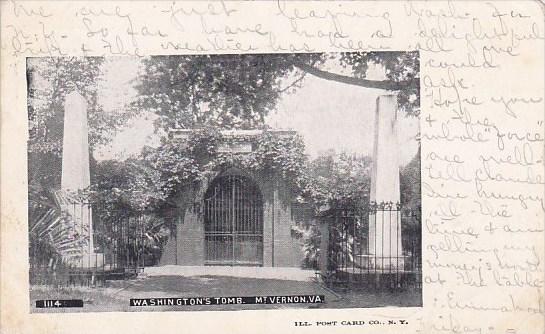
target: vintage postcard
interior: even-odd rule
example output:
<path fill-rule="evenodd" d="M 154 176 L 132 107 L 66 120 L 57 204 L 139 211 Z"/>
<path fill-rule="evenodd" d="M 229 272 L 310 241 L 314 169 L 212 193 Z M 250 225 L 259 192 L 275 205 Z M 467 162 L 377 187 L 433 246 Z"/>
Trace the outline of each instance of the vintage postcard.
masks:
<path fill-rule="evenodd" d="M 534 334 L 545 331 L 545 200 L 544 158 L 545 32 L 543 4 L 537 1 L 168 1 L 61 1 L 1 1 L 1 164 L 2 201 L 0 330 L 7 333 L 142 332 L 219 332 L 234 333 L 289 332 Z"/>

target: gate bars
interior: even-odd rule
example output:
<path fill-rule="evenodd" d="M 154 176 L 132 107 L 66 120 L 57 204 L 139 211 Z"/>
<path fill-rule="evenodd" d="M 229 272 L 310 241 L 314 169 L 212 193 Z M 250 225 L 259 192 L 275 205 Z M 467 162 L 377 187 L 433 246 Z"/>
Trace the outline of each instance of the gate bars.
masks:
<path fill-rule="evenodd" d="M 236 175 L 226 175 L 215 180 L 205 194 L 204 207 L 204 217 L 206 252 L 206 265 L 263 265 L 263 203 L 262 196 L 256 184 L 249 178 Z"/>
<path fill-rule="evenodd" d="M 134 215 L 130 215 L 122 211 L 108 211 L 108 217 L 102 217 L 98 219 L 99 225 L 96 229 L 95 236 L 97 247 L 97 252 L 103 254 L 104 260 L 104 267 L 110 275 L 129 275 L 136 274 L 145 267 L 145 244 L 147 238 L 145 234 L 146 216 L 142 214 Z"/>
<path fill-rule="evenodd" d="M 332 287 L 369 288 L 376 289 L 421 288 L 421 221 L 420 210 L 403 209 L 399 204 L 389 203 L 372 204 L 364 209 L 331 209 L 325 216 L 321 217 L 321 224 L 327 224 L 322 230 L 323 246 L 327 247 L 325 261 L 321 261 L 320 274 L 325 284 Z"/>

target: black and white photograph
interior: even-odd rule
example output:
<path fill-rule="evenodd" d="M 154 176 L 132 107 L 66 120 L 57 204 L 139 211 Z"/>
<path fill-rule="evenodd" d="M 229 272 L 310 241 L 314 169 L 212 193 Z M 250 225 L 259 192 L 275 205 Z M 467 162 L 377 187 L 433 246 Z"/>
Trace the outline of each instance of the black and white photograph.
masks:
<path fill-rule="evenodd" d="M 28 240 L 30 312 L 213 311 L 314 308 L 330 309 L 422 306 L 422 242 L 420 114 L 420 52 L 378 51 L 370 52 L 168 55 L 140 57 L 26 57 L 28 125 Z"/>

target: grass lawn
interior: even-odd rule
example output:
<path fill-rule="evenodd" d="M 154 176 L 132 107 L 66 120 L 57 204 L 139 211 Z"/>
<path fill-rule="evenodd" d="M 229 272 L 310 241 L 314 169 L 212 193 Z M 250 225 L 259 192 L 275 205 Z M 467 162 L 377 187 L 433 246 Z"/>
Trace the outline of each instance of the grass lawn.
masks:
<path fill-rule="evenodd" d="M 216 310 L 273 309 L 288 308 L 350 308 L 392 306 L 421 306 L 421 293 L 413 291 L 402 291 L 394 293 L 384 293 L 357 291 L 334 293 L 313 282 L 216 276 L 197 276 L 193 277 L 173 276 L 154 276 L 141 279 L 112 281 L 108 281 L 105 287 L 79 287 L 54 289 L 41 286 L 32 286 L 30 292 L 31 312 L 93 312 L 116 311 L 183 311 Z M 326 298 L 323 304 L 221 305 L 175 306 L 129 307 L 129 298 L 186 297 L 279 296 L 289 295 L 322 295 Z M 84 299 L 84 308 L 48 309 L 39 309 L 34 307 L 36 299 Z"/>

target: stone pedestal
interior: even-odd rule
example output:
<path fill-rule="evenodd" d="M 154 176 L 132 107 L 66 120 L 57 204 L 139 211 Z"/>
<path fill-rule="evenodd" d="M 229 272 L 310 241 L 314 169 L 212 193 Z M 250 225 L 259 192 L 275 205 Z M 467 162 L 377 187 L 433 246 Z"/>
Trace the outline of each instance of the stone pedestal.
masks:
<path fill-rule="evenodd" d="M 378 270 L 395 270 L 403 268 L 403 263 L 401 237 L 401 217 L 397 205 L 400 201 L 399 160 L 399 146 L 397 132 L 398 111 L 397 104 L 397 95 L 383 95 L 377 98 L 375 121 L 374 150 L 370 201 L 379 204 L 377 210 L 371 210 L 369 218 L 369 265 Z M 383 207 L 380 203 L 392 203 Z"/>

